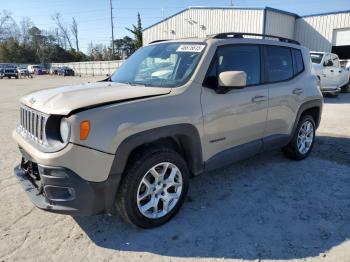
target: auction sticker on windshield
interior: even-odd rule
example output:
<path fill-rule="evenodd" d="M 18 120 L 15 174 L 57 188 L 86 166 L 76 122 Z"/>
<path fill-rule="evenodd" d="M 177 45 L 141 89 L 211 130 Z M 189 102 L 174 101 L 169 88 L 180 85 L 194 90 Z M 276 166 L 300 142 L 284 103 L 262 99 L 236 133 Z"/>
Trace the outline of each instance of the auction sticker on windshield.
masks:
<path fill-rule="evenodd" d="M 191 44 L 188 44 L 184 45 L 180 45 L 177 49 L 176 51 L 179 52 L 200 52 L 204 49 L 205 45 L 197 45 Z"/>

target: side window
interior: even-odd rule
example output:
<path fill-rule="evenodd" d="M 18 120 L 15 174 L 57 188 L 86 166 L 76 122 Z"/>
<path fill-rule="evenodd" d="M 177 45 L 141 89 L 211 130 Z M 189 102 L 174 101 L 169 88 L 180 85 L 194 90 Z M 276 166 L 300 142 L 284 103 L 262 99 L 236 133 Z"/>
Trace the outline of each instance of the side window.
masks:
<path fill-rule="evenodd" d="M 292 49 L 293 55 L 294 75 L 296 75 L 300 73 L 304 70 L 304 66 L 302 54 L 300 50 L 298 49 Z"/>
<path fill-rule="evenodd" d="M 333 63 L 330 55 L 326 55 L 324 61 L 324 66 L 333 66 Z"/>
<path fill-rule="evenodd" d="M 266 74 L 267 82 L 275 82 L 287 80 L 293 77 L 293 67 L 292 62 L 291 49 L 286 47 L 274 46 L 266 46 L 265 48 Z"/>
<path fill-rule="evenodd" d="M 338 67 L 340 67 L 340 65 L 338 57 L 335 55 L 332 56 L 333 60 L 333 66 Z"/>
<path fill-rule="evenodd" d="M 247 86 L 251 85 L 255 85 L 260 83 L 260 50 L 259 46 L 253 45 L 227 45 L 219 48 L 217 52 L 217 71 L 219 75 L 221 72 L 230 71 L 244 71 L 247 75 Z"/>

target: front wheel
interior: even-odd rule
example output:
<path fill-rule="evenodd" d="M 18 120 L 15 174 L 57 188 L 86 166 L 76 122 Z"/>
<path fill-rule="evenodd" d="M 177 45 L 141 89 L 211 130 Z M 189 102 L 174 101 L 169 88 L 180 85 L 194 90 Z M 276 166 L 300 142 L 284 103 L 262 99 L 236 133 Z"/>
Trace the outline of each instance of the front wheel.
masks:
<path fill-rule="evenodd" d="M 189 182 L 189 172 L 186 163 L 183 159 L 176 151 L 166 148 L 152 148 L 144 151 L 132 159 L 130 164 L 127 168 L 124 177 L 117 194 L 116 205 L 120 215 L 128 222 L 137 226 L 144 228 L 151 228 L 163 224 L 172 218 L 178 211 L 182 205 L 187 194 Z"/>
<path fill-rule="evenodd" d="M 295 131 L 292 139 L 288 145 L 283 148 L 284 154 L 289 158 L 296 160 L 301 160 L 307 157 L 310 153 L 312 149 L 314 143 L 316 126 L 313 117 L 309 115 L 304 115 L 300 120 Z"/>

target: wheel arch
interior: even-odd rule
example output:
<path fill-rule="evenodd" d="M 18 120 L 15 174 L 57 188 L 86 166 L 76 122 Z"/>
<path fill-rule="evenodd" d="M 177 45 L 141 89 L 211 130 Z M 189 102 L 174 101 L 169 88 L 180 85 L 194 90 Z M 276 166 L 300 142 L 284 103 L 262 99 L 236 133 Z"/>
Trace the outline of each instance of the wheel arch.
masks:
<path fill-rule="evenodd" d="M 309 101 L 303 103 L 299 108 L 293 127 L 291 134 L 291 138 L 292 137 L 298 124 L 298 123 L 303 116 L 308 114 L 312 116 L 314 119 L 316 126 L 317 129 L 319 125 L 321 120 L 322 108 L 323 104 L 323 100 L 320 98 L 321 99 L 316 99 Z"/>
<path fill-rule="evenodd" d="M 151 129 L 132 135 L 121 142 L 117 149 L 114 160 L 112 165 L 111 172 L 120 176 L 124 171 L 130 157 L 138 148 L 153 144 L 153 145 L 173 147 L 179 153 L 184 157 L 190 171 L 195 175 L 201 173 L 203 170 L 202 150 L 200 137 L 196 127 L 190 124 L 177 124 L 168 126 Z"/>

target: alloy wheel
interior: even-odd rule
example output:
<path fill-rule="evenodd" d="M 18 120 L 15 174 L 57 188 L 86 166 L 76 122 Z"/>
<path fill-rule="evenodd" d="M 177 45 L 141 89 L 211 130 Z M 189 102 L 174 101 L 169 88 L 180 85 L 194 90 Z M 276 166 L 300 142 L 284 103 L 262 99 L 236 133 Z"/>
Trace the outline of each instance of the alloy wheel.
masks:
<path fill-rule="evenodd" d="M 313 143 L 314 137 L 314 127 L 311 121 L 307 120 L 301 126 L 298 133 L 297 141 L 297 145 L 298 151 L 302 154 L 306 154 L 310 149 Z"/>
<path fill-rule="evenodd" d="M 151 219 L 158 219 L 168 214 L 176 205 L 181 196 L 183 185 L 182 174 L 177 166 L 168 162 L 162 162 L 149 169 L 143 177 L 139 185 L 137 192 L 137 203 L 138 209 L 141 213 L 144 216 Z"/>

